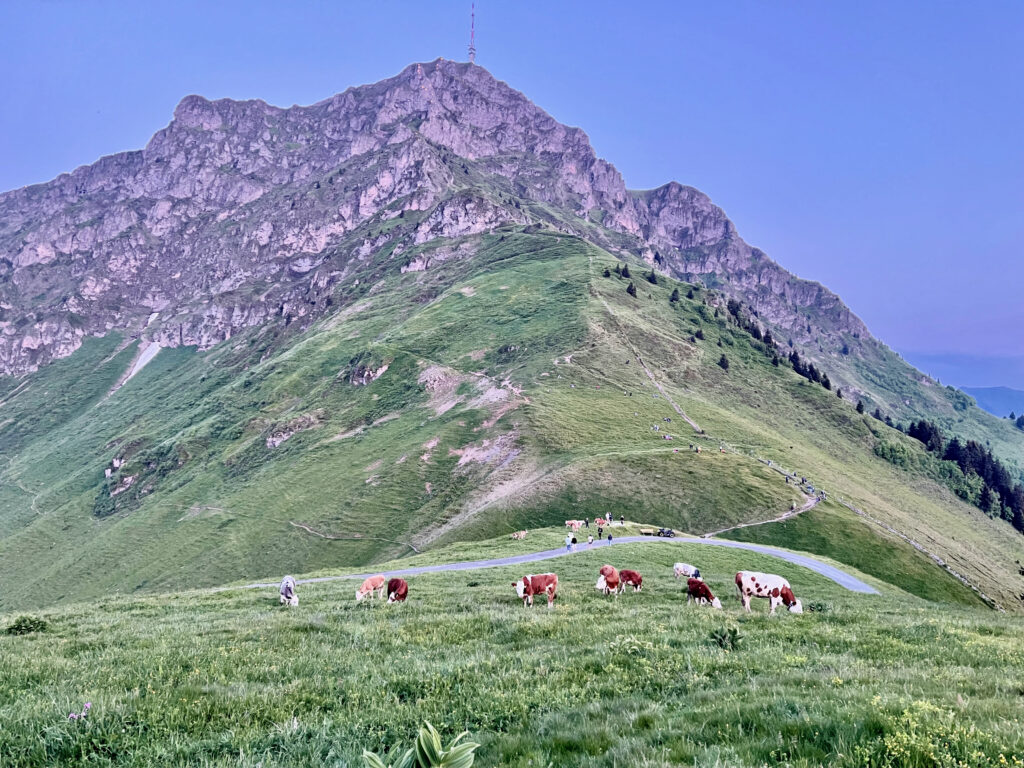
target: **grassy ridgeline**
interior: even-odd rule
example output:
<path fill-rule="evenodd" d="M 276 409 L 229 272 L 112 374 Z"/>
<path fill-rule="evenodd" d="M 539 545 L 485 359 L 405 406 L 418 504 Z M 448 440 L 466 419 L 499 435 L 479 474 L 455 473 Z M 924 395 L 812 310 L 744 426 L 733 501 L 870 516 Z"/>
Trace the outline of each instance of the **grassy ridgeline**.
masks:
<path fill-rule="evenodd" d="M 49 611 L 50 632 L 0 639 L 0 749 L 5 766 L 100 765 L 194 765 L 227 766 L 357 765 L 360 751 L 408 744 L 423 720 L 432 721 L 447 737 L 466 728 L 481 743 L 480 766 L 863 765 L 995 765 L 1024 751 L 1019 698 L 1024 665 L 1020 620 L 987 611 L 932 605 L 880 583 L 882 596 L 855 595 L 804 569 L 762 555 L 702 546 L 624 545 L 534 565 L 532 571 L 554 570 L 562 581 L 556 610 L 522 608 L 509 583 L 525 569 L 503 568 L 410 577 L 410 602 L 394 606 L 355 604 L 351 580 L 301 586 L 298 609 L 278 608 L 276 589 L 189 593 L 100 602 Z M 763 600 L 749 617 L 741 613 L 731 577 L 741 567 L 786 574 L 806 606 L 816 603 L 825 611 L 768 618 Z M 677 558 L 698 564 L 726 607 L 723 612 L 689 607 L 670 566 Z M 592 586 L 603 562 L 639 569 L 645 576 L 644 592 L 603 599 Z M 460 557 L 486 557 L 514 546 L 505 541 L 457 546 Z M 738 651 L 724 652 L 708 635 L 735 626 L 743 637 Z M 522 544 L 525 550 L 560 536 L 553 530 Z M 84 722 L 67 720 L 88 701 L 94 706 Z M 950 760 L 925 761 L 926 752 Z"/>

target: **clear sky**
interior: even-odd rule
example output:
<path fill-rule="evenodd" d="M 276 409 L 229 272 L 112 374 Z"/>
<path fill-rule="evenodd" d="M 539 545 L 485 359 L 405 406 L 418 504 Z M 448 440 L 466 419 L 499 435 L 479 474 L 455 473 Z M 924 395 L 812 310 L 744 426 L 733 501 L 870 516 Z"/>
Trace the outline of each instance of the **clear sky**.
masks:
<path fill-rule="evenodd" d="M 668 2 L 479 2 L 477 6 L 477 61 L 564 122 L 585 129 L 599 155 L 615 163 L 631 188 L 653 187 L 673 179 L 705 190 L 732 218 L 744 238 L 802 277 L 819 280 L 840 294 L 878 336 L 912 360 L 954 360 L 945 380 L 966 385 L 1023 384 L 986 371 L 984 360 L 1015 358 L 1024 372 L 1024 1 L 907 0 L 857 3 L 675 0 Z M 0 2 L 0 190 L 40 182 L 106 154 L 143 147 L 184 95 L 262 99 L 280 106 L 312 103 L 351 86 L 392 76 L 412 61 L 466 57 L 470 2 L 361 2 L 285 0 L 153 3 L 105 0 L 41 0 L 35 3 Z M 954 367 L 971 355 L 971 368 Z"/>

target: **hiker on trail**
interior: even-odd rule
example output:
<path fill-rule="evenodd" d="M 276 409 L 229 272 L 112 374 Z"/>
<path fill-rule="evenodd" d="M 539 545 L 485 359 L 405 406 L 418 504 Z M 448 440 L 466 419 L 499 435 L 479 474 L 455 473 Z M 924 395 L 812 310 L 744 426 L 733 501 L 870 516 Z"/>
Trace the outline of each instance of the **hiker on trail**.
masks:
<path fill-rule="evenodd" d="M 796 507 L 795 502 L 792 502 L 791 505 L 790 511 L 795 511 Z"/>
<path fill-rule="evenodd" d="M 603 532 L 603 528 L 599 525 L 597 528 L 597 535 L 599 539 L 602 537 Z"/>
<path fill-rule="evenodd" d="M 588 547 L 592 546 L 594 539 L 593 535 L 588 535 Z"/>
<path fill-rule="evenodd" d="M 689 445 L 689 449 L 692 450 L 694 449 L 694 444 L 691 442 Z"/>
<path fill-rule="evenodd" d="M 622 515 L 620 515 L 620 526 L 624 526 L 624 516 Z"/>
<path fill-rule="evenodd" d="M 611 533 L 609 533 L 607 537 L 607 540 L 608 544 L 611 544 L 613 538 Z"/>
<path fill-rule="evenodd" d="M 786 475 L 786 484 L 789 484 L 789 477 L 790 476 Z"/>
<path fill-rule="evenodd" d="M 584 518 L 584 526 L 587 528 L 589 528 L 589 518 Z"/>
<path fill-rule="evenodd" d="M 571 551 L 576 553 L 577 549 L 577 541 L 576 537 L 572 537 L 571 542 Z"/>
<path fill-rule="evenodd" d="M 567 535 L 565 540 L 566 550 L 567 552 L 571 551 L 572 540 L 572 536 L 571 535 Z"/>

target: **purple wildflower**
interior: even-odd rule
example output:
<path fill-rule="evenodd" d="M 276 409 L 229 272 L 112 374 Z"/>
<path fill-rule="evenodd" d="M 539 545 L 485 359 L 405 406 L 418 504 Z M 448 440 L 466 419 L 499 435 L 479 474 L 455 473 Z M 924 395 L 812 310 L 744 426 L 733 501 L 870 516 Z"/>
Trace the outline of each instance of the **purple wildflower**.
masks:
<path fill-rule="evenodd" d="M 69 714 L 69 720 L 74 720 L 78 719 L 79 715 L 78 714 L 73 712 Z"/>

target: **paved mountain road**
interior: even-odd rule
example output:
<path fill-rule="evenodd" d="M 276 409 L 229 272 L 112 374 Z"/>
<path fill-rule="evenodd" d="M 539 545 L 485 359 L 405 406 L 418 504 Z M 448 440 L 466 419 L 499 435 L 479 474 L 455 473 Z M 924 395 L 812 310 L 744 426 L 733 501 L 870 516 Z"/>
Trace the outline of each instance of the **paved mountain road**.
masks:
<path fill-rule="evenodd" d="M 767 546 L 737 541 L 712 539 L 680 538 L 673 539 L 641 536 L 624 536 L 610 542 L 596 543 L 588 549 L 598 550 L 611 546 L 628 543 L 664 544 L 684 547 L 691 544 L 718 546 L 752 551 L 771 556 L 814 571 L 852 592 L 867 594 L 878 594 L 878 590 L 840 569 L 807 556 Z M 563 548 L 558 548 L 500 558 L 468 561 L 374 572 L 297 580 L 298 584 L 318 583 L 342 580 L 362 580 L 375 573 L 382 573 L 386 578 L 439 572 L 464 571 L 537 562 L 572 555 Z M 224 587 L 217 590 L 271 588 L 280 586 L 277 582 L 250 584 L 238 587 Z M 582 548 L 576 555 L 589 550 Z"/>

